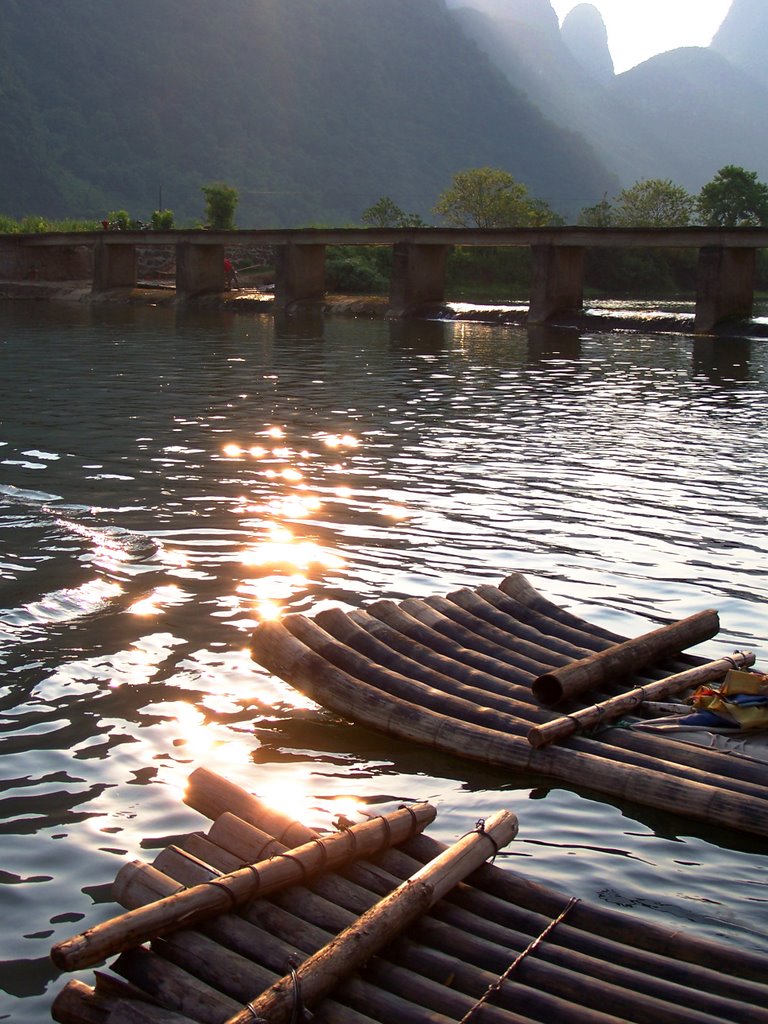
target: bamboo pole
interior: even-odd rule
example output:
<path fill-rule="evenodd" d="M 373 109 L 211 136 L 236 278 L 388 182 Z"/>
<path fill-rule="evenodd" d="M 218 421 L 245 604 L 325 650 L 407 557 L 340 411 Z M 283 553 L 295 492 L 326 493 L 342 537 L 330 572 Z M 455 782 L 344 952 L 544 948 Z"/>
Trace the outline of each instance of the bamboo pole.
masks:
<path fill-rule="evenodd" d="M 51 1012 L 52 1018 L 60 1024 L 105 1024 L 107 1017 L 104 1007 L 97 1003 L 94 989 L 90 986 L 77 979 L 71 979 L 57 995 L 52 1005 Z"/>
<path fill-rule="evenodd" d="M 317 897 L 314 892 L 295 887 L 264 900 L 257 900 L 241 910 L 238 915 L 226 914 L 203 926 L 204 933 L 215 939 L 224 949 L 209 948 L 205 955 L 218 989 L 234 999 L 237 982 L 228 966 L 226 949 L 234 950 L 277 972 L 274 981 L 283 973 L 288 957 L 286 950 L 305 957 L 324 947 L 337 933 L 356 921 L 358 914 Z M 393 967 L 385 982 L 381 981 L 372 965 L 366 969 L 366 980 L 352 977 L 338 987 L 338 999 L 358 1009 L 353 1011 L 328 998 L 323 1000 L 321 1019 L 338 1024 L 372 1024 L 366 1013 L 380 1021 L 394 1019 L 411 1024 L 451 1024 L 471 1006 L 471 998 L 442 983 L 436 983 L 417 973 L 418 967 L 409 963 L 404 967 Z M 168 866 L 173 877 L 162 876 L 145 865 L 134 865 L 135 883 L 130 887 L 136 894 L 151 887 L 159 892 L 176 887 L 173 879 L 182 880 L 195 869 L 179 856 L 176 863 Z M 177 948 L 174 953 L 177 965 L 195 973 L 200 963 L 186 957 L 184 948 Z M 248 949 L 240 944 L 241 915 L 253 927 Z M 502 1024 L 533 1024 L 526 1018 L 505 1014 Z M 313 908 L 321 912 L 322 926 L 312 924 Z M 256 986 L 251 985 L 242 996 L 241 1003 L 250 996 Z M 215 1023 L 220 1024 L 235 1011 L 236 1007 L 229 1014 L 221 1015 Z M 372 894 L 366 907 L 377 902 Z M 231 925 L 239 921 L 237 932 Z M 146 876 L 146 886 L 140 876 Z"/>
<path fill-rule="evenodd" d="M 559 667 L 581 656 L 586 656 L 607 645 L 606 641 L 596 641 L 591 637 L 570 631 L 565 637 L 563 625 L 527 608 L 518 608 L 518 615 L 511 615 L 499 609 L 483 596 L 481 587 L 476 591 L 465 588 L 449 594 L 446 598 L 428 598 L 429 603 L 446 609 L 446 614 L 459 615 L 467 628 L 473 629 L 493 627 L 494 635 L 506 636 L 514 640 L 515 649 L 527 650 L 533 660 L 551 668 Z"/>
<path fill-rule="evenodd" d="M 748 667 L 755 663 L 754 652 L 736 652 L 731 656 L 707 663 L 668 677 L 662 680 L 639 687 L 590 707 L 533 728 L 528 733 L 527 738 L 532 747 L 537 748 L 597 725 L 604 721 L 617 718 L 626 712 L 637 708 L 643 701 L 660 699 L 696 686 L 723 678 L 730 669 Z"/>
<path fill-rule="evenodd" d="M 720 629 L 718 613 L 713 610 L 706 610 L 593 654 L 560 668 L 553 669 L 539 676 L 532 684 L 533 695 L 543 704 L 551 706 L 598 687 L 618 677 L 629 676 L 652 663 L 677 654 L 689 647 L 715 636 Z"/>
<path fill-rule="evenodd" d="M 286 616 L 281 622 L 289 633 L 326 662 L 384 692 L 405 700 L 417 700 L 427 707 L 463 721 L 499 730 L 509 734 L 523 735 L 527 724 L 509 709 L 503 711 L 487 706 L 486 694 L 476 688 L 454 683 L 453 693 L 419 681 L 412 676 L 390 670 L 336 641 L 309 618 L 299 614 Z"/>
<path fill-rule="evenodd" d="M 228 874 L 145 907 L 136 909 L 95 926 L 86 932 L 55 945 L 51 951 L 52 961 L 62 969 L 75 970 L 95 964 L 118 952 L 135 947 L 148 940 L 194 923 L 277 889 L 304 881 L 309 877 L 405 840 L 434 820 L 436 810 L 428 804 L 419 804 L 368 821 L 332 835 L 313 839 L 290 852 Z"/>
<path fill-rule="evenodd" d="M 594 643 L 597 650 L 603 640 L 611 644 L 623 642 L 626 638 L 575 615 L 549 600 L 531 585 L 521 573 L 514 573 L 501 581 L 498 588 L 479 587 L 477 592 L 488 591 L 498 591 L 490 598 L 495 602 L 500 600 L 502 609 L 514 609 L 514 614 L 518 614 L 518 609 L 523 608 L 553 623 L 589 637 L 590 643 L 584 642 L 584 646 L 590 646 Z"/>
<path fill-rule="evenodd" d="M 467 665 L 506 681 L 516 688 L 530 689 L 530 683 L 540 669 L 532 673 L 469 648 L 448 637 L 421 619 L 403 611 L 401 607 L 394 602 L 382 600 L 368 607 L 364 613 L 354 611 L 349 614 L 358 622 L 360 613 L 380 623 L 390 630 L 400 635 L 407 651 L 413 644 L 452 660 L 461 665 Z"/>
<path fill-rule="evenodd" d="M 199 979 L 189 972 L 152 951 L 142 947 L 123 952 L 111 967 L 114 971 L 148 995 L 151 999 L 164 1008 L 187 1016 L 201 1024 L 219 1024 L 238 1009 L 238 1001 Z"/>
<path fill-rule="evenodd" d="M 433 644 L 426 645 L 424 634 L 419 633 L 421 640 L 394 628 L 382 620 L 362 610 L 354 610 L 346 613 L 347 619 L 359 626 L 372 636 L 398 653 L 464 683 L 481 685 L 488 692 L 510 697 L 529 699 L 529 686 L 520 686 L 520 674 L 491 659 L 484 659 L 482 669 L 461 660 L 456 655 L 464 650 L 456 646 L 451 649 L 451 657 L 445 653 L 446 639 L 441 652 Z M 325 614 L 320 612 L 318 620 Z"/>
<path fill-rule="evenodd" d="M 316 620 L 321 627 L 338 641 L 374 662 L 412 680 L 416 680 L 437 690 L 474 701 L 484 706 L 522 717 L 539 711 L 530 704 L 530 693 L 520 686 L 517 698 L 510 691 L 510 687 L 499 680 L 464 666 L 461 679 L 456 676 L 456 663 L 444 658 L 441 670 L 423 663 L 417 645 L 411 644 L 407 653 L 402 653 L 389 646 L 351 616 L 336 608 L 317 614 Z M 385 628 L 383 623 L 378 623 L 378 627 Z"/>
<path fill-rule="evenodd" d="M 641 1020 L 634 1012 L 638 1007 L 651 1021 L 700 1022 L 702 1013 L 744 1024 L 768 1020 L 768 1014 L 753 1005 L 765 1000 L 766 992 L 745 986 L 727 996 L 715 994 L 722 978 L 708 969 L 699 971 L 700 977 L 689 977 L 685 971 L 663 979 L 670 966 L 677 970 L 677 960 L 647 954 L 639 956 L 629 946 L 596 941 L 588 932 L 575 945 L 565 937 L 579 934 L 564 924 L 553 941 L 540 949 L 536 961 L 521 967 L 523 988 L 510 993 L 511 1002 L 503 1002 L 518 1011 L 542 1009 L 544 997 L 537 994 L 530 1007 L 526 1001 L 533 990 L 569 1000 L 569 1020 L 576 1020 L 578 1013 L 612 1012 L 623 1019 Z M 437 917 L 427 916 L 418 924 L 418 944 L 401 940 L 388 948 L 387 959 L 435 980 L 453 976 L 452 988 L 479 997 L 508 963 L 511 951 L 522 949 L 546 922 L 525 920 L 520 931 L 517 906 L 468 888 L 441 902 Z M 276 937 L 312 954 L 331 938 L 306 922 L 313 894 L 304 892 L 291 902 L 293 918 L 271 910 L 268 921 L 261 922 L 252 937 L 238 935 L 239 919 L 225 914 L 206 928 L 206 933 L 227 947 L 281 972 L 287 958 L 286 946 L 267 956 L 267 948 Z M 373 975 L 369 965 L 367 979 L 400 992 L 405 976 L 389 977 L 387 964 L 377 959 Z M 195 863 L 179 855 L 167 869 L 173 877 L 189 885 L 195 880 Z M 421 866 L 409 858 L 396 877 L 390 874 L 389 891 Z M 211 845 L 209 863 L 225 868 L 228 854 Z M 548 1005 L 545 1019 L 561 1019 L 557 1006 Z M 404 856 L 392 850 L 384 856 L 387 861 Z M 494 923 L 495 919 L 506 919 L 511 912 L 516 922 Z M 352 922 L 333 923 L 333 932 Z M 250 921 L 254 906 L 245 912 Z M 594 1009 L 583 1012 L 576 1004 Z M 464 909 L 453 907 L 457 898 Z M 428 941 L 431 949 L 419 944 Z"/>
<path fill-rule="evenodd" d="M 264 838 L 263 850 L 267 848 L 269 840 L 275 839 L 289 847 L 300 845 L 313 839 L 316 833 L 300 822 L 286 815 L 231 781 L 204 767 L 194 769 L 188 779 L 183 802 L 214 822 L 223 814 L 230 813 L 262 831 Z"/>
<path fill-rule="evenodd" d="M 294 985 L 300 985 L 302 999 L 314 1005 L 343 979 L 355 971 L 413 921 L 420 916 L 500 848 L 507 845 L 517 833 L 517 818 L 512 814 L 501 810 L 490 819 L 483 830 L 470 833 L 404 883 L 321 950 L 303 963 L 293 975 L 286 976 L 230 1019 L 226 1024 L 253 1024 L 254 1018 L 264 1017 L 272 1024 L 289 1020 L 294 1000 Z"/>
<path fill-rule="evenodd" d="M 401 700 L 345 673 L 299 642 L 278 622 L 263 622 L 254 632 L 252 642 L 263 665 L 313 699 L 347 719 L 398 737 L 499 767 L 532 770 L 572 784 L 575 780 L 596 790 L 660 809 L 768 836 L 768 801 L 763 791 L 758 797 L 724 792 L 718 774 L 702 772 L 699 781 L 677 779 L 674 758 L 675 744 L 670 744 L 670 762 L 648 758 L 647 766 L 625 763 L 623 752 L 597 741 L 579 740 L 580 744 L 590 744 L 589 749 L 552 746 L 537 751 L 521 736 L 511 736 L 498 730 L 472 725 L 424 707 L 415 696 L 412 701 Z M 724 758 L 723 771 L 738 775 L 738 763 L 733 770 Z"/>

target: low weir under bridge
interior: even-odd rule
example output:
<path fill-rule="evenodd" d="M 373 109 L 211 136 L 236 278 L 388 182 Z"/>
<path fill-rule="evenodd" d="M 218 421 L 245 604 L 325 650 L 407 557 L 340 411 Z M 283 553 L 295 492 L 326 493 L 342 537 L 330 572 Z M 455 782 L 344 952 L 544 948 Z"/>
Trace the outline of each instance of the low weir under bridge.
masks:
<path fill-rule="evenodd" d="M 225 290 L 224 253 L 235 247 L 271 249 L 275 258 L 275 308 L 288 309 L 296 303 L 321 302 L 325 292 L 325 255 L 327 246 L 391 246 L 394 253 L 388 309 L 391 316 L 407 316 L 445 300 L 446 258 L 452 246 L 525 247 L 531 250 L 532 268 L 528 323 L 542 323 L 580 313 L 583 307 L 585 253 L 590 249 L 694 249 L 698 251 L 695 330 L 708 333 L 725 321 L 749 319 L 753 314 L 756 250 L 768 247 L 768 228 L 601 228 L 561 227 L 482 229 L 465 228 L 343 228 L 244 230 L 103 231 L 0 236 L 0 261 L 7 271 L 2 276 L 28 277 L 31 267 L 39 280 L 64 280 L 70 267 L 71 278 L 92 277 L 94 293 L 137 286 L 137 250 L 153 247 L 175 247 L 176 293 L 182 301 Z"/>

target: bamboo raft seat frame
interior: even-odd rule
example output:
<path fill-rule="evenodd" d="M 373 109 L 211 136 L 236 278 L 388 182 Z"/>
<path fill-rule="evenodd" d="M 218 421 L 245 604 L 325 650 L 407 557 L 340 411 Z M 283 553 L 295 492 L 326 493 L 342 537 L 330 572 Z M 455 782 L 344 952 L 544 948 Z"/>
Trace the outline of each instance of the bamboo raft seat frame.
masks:
<path fill-rule="evenodd" d="M 362 949 L 366 962 L 351 974 L 345 970 L 322 980 L 328 993 L 309 1007 L 317 1024 L 449 1024 L 455 1022 L 482 1024 L 659 1024 L 768 1024 L 766 956 L 700 939 L 569 897 L 484 861 L 494 850 L 479 825 L 450 849 L 415 831 L 408 840 L 351 865 L 281 889 L 208 918 L 153 939 L 151 945 L 125 949 L 107 972 L 97 971 L 94 987 L 76 978 L 67 983 L 54 1002 L 53 1017 L 62 1024 L 252 1024 L 293 1019 L 287 1014 L 305 1003 L 302 988 L 293 1009 L 290 1001 L 261 1017 L 260 1010 L 281 986 L 289 992 L 300 976 L 309 984 L 309 966 L 365 921 L 461 845 L 477 844 L 473 871 L 460 883 L 451 878 L 432 909 L 389 934 L 380 953 Z M 296 843 L 315 844 L 324 837 L 274 810 L 229 781 L 200 768 L 190 778 L 185 801 L 214 821 L 206 836 L 197 831 L 159 854 L 152 866 L 138 862 L 125 865 L 115 881 L 115 896 L 124 907 L 139 908 L 207 882 Z M 501 846 L 517 831 L 514 816 L 502 811 L 487 828 L 505 830 Z M 106 924 L 53 948 L 55 961 L 84 941 Z M 373 934 L 373 924 L 354 935 Z"/>
<path fill-rule="evenodd" d="M 597 665 L 598 688 L 586 702 L 606 701 L 625 691 L 657 685 L 669 677 L 707 667 L 706 660 L 679 652 L 714 635 L 719 627 L 716 611 L 699 613 L 687 643 L 677 629 L 669 626 L 670 640 L 652 647 L 642 638 L 633 642 L 565 611 L 536 591 L 521 574 L 512 574 L 499 584 L 422 599 L 377 602 L 359 611 L 326 610 L 311 618 L 296 613 L 258 625 L 251 638 L 253 660 L 344 719 L 408 741 L 500 768 L 529 773 L 721 827 L 768 836 L 768 765 L 671 738 L 612 726 L 596 735 L 573 735 L 552 746 L 533 747 L 536 730 L 584 709 L 585 698 L 577 689 L 553 712 L 536 693 L 536 683 L 566 672 L 585 659 Z M 633 661 L 619 658 L 625 645 L 641 655 Z M 754 654 L 738 654 L 741 666 L 754 663 Z"/>

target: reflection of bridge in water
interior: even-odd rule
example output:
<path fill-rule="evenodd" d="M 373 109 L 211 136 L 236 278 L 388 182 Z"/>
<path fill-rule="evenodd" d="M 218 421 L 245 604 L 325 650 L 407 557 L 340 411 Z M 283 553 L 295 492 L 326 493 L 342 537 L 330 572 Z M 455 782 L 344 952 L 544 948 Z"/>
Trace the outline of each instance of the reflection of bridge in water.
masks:
<path fill-rule="evenodd" d="M 94 293 L 137 286 L 137 250 L 161 246 L 175 246 L 177 296 L 188 299 L 225 290 L 224 249 L 235 246 L 272 248 L 275 258 L 275 304 L 277 308 L 320 301 L 325 293 L 325 252 L 328 245 L 365 246 L 391 246 L 394 254 L 389 300 L 389 314 L 402 317 L 445 299 L 445 274 L 448 251 L 454 246 L 521 247 L 531 250 L 532 270 L 528 323 L 544 323 L 558 316 L 579 313 L 583 307 L 585 253 L 589 248 L 698 249 L 695 330 L 707 333 L 724 321 L 750 319 L 753 309 L 757 249 L 768 248 L 768 228 L 713 229 L 701 228 L 561 228 L 480 229 L 426 228 L 392 229 L 282 229 L 231 231 L 190 230 L 153 232 L 127 231 L 6 236 L 0 239 L 0 255 L 11 276 L 25 277 L 34 264 L 39 281 L 92 276 Z"/>

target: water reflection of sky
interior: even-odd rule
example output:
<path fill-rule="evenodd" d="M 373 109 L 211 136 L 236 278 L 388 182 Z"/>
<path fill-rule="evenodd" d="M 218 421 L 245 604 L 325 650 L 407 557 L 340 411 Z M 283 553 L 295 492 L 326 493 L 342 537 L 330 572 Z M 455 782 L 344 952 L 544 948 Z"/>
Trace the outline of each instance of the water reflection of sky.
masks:
<path fill-rule="evenodd" d="M 768 949 L 768 934 L 745 909 L 765 906 L 768 865 L 756 848 L 703 831 L 681 832 L 670 819 L 492 772 L 346 726 L 255 665 L 247 652 L 249 632 L 264 617 L 472 587 L 521 569 L 547 595 L 619 632 L 641 632 L 651 622 L 718 606 L 725 630 L 707 651 L 747 646 L 768 650 L 768 535 L 765 439 L 768 422 L 768 349 L 763 342 L 514 329 L 467 323 L 393 324 L 339 321 L 196 317 L 164 311 L 69 310 L 58 319 L 43 309 L 23 317 L 0 312 L 0 369 L 8 397 L 0 412 L 0 785 L 6 873 L 22 880 L 0 886 L 7 912 L 0 927 L 0 984 L 11 984 L 14 1021 L 39 1024 L 50 998 L 47 946 L 106 912 L 99 891 L 126 858 L 150 857 L 175 834 L 200 825 L 178 800 L 189 772 L 205 763 L 314 824 L 405 799 L 432 799 L 441 808 L 434 834 L 448 840 L 470 828 L 480 813 L 511 805 L 522 825 L 509 859 L 559 888 L 667 921 Z"/>

